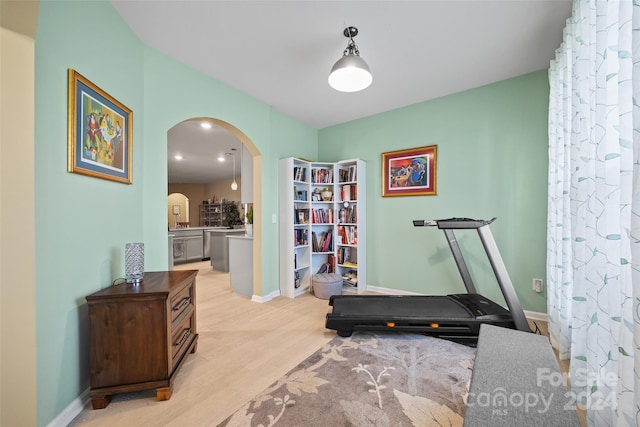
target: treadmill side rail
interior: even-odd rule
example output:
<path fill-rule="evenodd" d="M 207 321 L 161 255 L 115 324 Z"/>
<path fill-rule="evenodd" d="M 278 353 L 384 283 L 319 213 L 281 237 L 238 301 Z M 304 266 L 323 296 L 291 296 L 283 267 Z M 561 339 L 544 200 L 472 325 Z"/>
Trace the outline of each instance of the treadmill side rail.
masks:
<path fill-rule="evenodd" d="M 496 243 L 488 226 L 478 228 L 478 233 L 480 237 L 504 297 L 514 321 L 517 330 L 528 332 L 532 332 L 525 315 L 503 261 Z"/>

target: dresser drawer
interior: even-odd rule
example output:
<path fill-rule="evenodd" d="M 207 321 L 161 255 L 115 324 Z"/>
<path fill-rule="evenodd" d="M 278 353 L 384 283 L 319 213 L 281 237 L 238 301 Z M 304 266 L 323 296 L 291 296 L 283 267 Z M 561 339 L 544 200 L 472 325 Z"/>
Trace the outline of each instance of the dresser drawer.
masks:
<path fill-rule="evenodd" d="M 105 408 L 114 394 L 124 393 L 155 388 L 158 400 L 167 400 L 171 397 L 174 381 L 187 357 L 187 352 L 196 352 L 198 335 L 196 329 L 196 277 L 199 270 L 173 270 L 156 272 L 145 272 L 141 285 L 136 287 L 127 284 L 115 285 L 100 290 L 86 297 L 89 311 L 90 347 L 90 371 L 91 387 L 89 392 L 94 410 Z"/>
<path fill-rule="evenodd" d="M 173 366 L 178 363 L 184 352 L 186 350 L 196 334 L 194 320 L 194 314 L 193 312 L 181 321 L 178 326 L 175 327 L 172 332 L 171 345 L 172 350 L 171 350 Z"/>
<path fill-rule="evenodd" d="M 171 322 L 173 323 L 183 313 L 188 309 L 193 306 L 194 302 L 193 293 L 193 284 L 192 284 L 181 291 L 175 295 L 171 297 L 170 301 L 171 313 Z"/>

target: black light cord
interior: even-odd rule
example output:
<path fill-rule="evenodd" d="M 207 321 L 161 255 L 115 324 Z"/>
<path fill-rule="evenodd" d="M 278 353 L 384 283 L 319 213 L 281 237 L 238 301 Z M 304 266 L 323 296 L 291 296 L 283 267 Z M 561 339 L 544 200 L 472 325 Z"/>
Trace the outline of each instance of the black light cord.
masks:
<path fill-rule="evenodd" d="M 535 330 L 533 331 L 535 334 L 542 335 L 542 332 L 538 325 L 535 321 L 532 321 L 532 322 L 535 326 Z"/>

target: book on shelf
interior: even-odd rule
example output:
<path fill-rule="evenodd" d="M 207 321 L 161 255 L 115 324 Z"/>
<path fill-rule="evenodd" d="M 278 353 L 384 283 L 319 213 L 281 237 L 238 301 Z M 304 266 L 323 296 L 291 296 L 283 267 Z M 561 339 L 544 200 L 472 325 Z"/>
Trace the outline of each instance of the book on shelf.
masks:
<path fill-rule="evenodd" d="M 317 272 L 317 274 L 328 273 L 333 273 L 336 271 L 335 268 L 335 258 L 333 254 L 328 254 L 327 257 L 327 261 L 320 266 Z"/>
<path fill-rule="evenodd" d="M 294 200 L 299 201 L 307 201 L 307 190 L 298 190 L 295 185 L 293 189 L 294 196 Z"/>
<path fill-rule="evenodd" d="M 294 214 L 294 224 L 308 224 L 309 220 L 309 214 L 308 209 L 295 209 Z"/>
<path fill-rule="evenodd" d="M 357 226 L 339 226 L 338 229 L 339 241 L 341 244 L 352 245 L 357 245 Z"/>
<path fill-rule="evenodd" d="M 312 169 L 312 182 L 315 184 L 326 184 L 333 183 L 333 172 L 331 169 L 322 168 L 318 169 Z"/>
<path fill-rule="evenodd" d="M 303 182 L 306 181 L 306 167 L 301 167 L 297 166 L 295 167 L 294 168 L 294 180 Z"/>
<path fill-rule="evenodd" d="M 335 256 L 332 254 L 328 254 L 327 257 L 327 261 L 329 265 L 331 271 L 329 272 L 336 272 L 336 263 Z"/>
<path fill-rule="evenodd" d="M 297 246 L 308 245 L 308 230 L 306 229 L 294 229 L 294 246 Z"/>
<path fill-rule="evenodd" d="M 351 183 L 353 184 L 346 184 L 341 186 L 341 193 L 342 201 L 356 201 L 357 199 L 357 184 Z"/>
<path fill-rule="evenodd" d="M 329 231 L 320 233 L 319 236 L 316 232 L 312 232 L 312 248 L 313 252 L 326 252 L 330 251 L 332 247 L 331 245 L 332 233 L 330 229 Z"/>
<path fill-rule="evenodd" d="M 333 213 L 333 209 L 316 209 L 312 211 L 312 222 L 315 224 L 329 224 L 334 222 Z"/>
<path fill-rule="evenodd" d="M 331 247 L 332 231 L 330 230 L 328 231 L 327 231 L 323 244 L 322 248 L 322 252 L 327 252 L 331 250 L 332 246 Z"/>
<path fill-rule="evenodd" d="M 337 260 L 339 265 L 357 267 L 357 262 L 356 251 L 352 252 L 350 247 L 339 247 L 337 251 Z"/>
<path fill-rule="evenodd" d="M 349 286 L 352 287 L 356 287 L 358 279 L 356 270 L 351 270 L 344 272 L 344 273 L 342 277 L 343 279 L 343 285 Z"/>
<path fill-rule="evenodd" d="M 348 169 L 340 169 L 339 172 L 339 182 L 352 182 L 357 180 L 357 167 L 354 165 L 348 167 Z"/>
<path fill-rule="evenodd" d="M 342 200 L 345 201 L 351 201 L 351 186 L 347 184 L 342 186 Z"/>

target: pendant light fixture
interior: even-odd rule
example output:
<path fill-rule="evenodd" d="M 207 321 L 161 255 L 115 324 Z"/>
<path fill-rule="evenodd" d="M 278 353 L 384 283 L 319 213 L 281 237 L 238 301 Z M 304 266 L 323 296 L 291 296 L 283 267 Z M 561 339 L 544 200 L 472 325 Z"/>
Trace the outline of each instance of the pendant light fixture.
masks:
<path fill-rule="evenodd" d="M 344 29 L 343 33 L 349 40 L 346 48 L 343 53 L 343 57 L 336 62 L 332 68 L 328 80 L 330 86 L 339 91 L 346 92 L 356 92 L 367 88 L 372 82 L 373 78 L 368 65 L 360 56 L 359 50 L 353 39 L 358 33 L 358 28 L 350 26 Z"/>
<path fill-rule="evenodd" d="M 235 155 L 233 154 L 230 155 L 233 157 L 233 181 L 231 184 L 231 189 L 234 191 L 236 191 L 238 187 L 238 185 L 235 179 Z"/>

